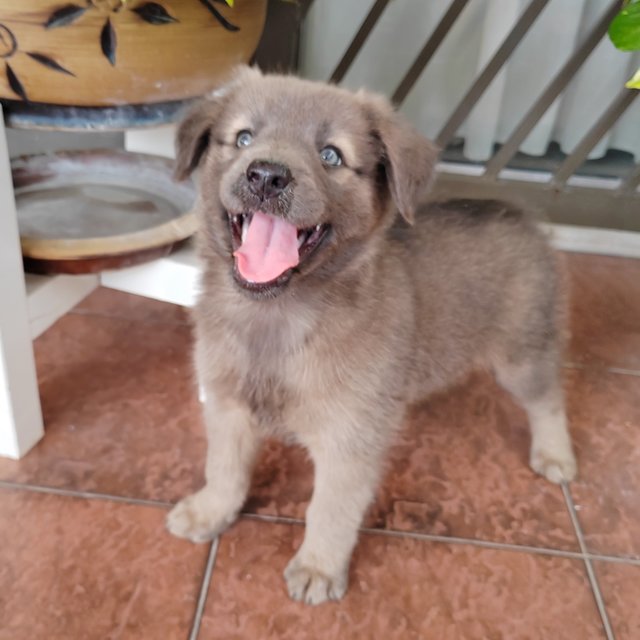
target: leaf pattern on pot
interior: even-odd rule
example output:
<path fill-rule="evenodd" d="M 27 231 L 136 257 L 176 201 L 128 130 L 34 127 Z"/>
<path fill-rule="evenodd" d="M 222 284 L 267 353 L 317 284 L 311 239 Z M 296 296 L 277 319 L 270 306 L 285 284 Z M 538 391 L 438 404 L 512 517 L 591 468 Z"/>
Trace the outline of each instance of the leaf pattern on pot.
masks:
<path fill-rule="evenodd" d="M 117 37 L 110 20 L 108 18 L 102 29 L 100 36 L 101 48 L 104 55 L 108 59 L 112 66 L 116 65 L 116 59 Z"/>
<path fill-rule="evenodd" d="M 0 57 L 5 58 L 11 58 L 16 52 L 18 47 L 16 38 L 12 31 L 4 24 L 0 23 L 0 51 L 1 49 Z"/>
<path fill-rule="evenodd" d="M 25 52 L 29 57 L 38 62 L 44 66 L 52 70 L 60 72 L 75 77 L 75 74 L 61 65 L 56 61 L 47 55 L 36 52 Z"/>
<path fill-rule="evenodd" d="M 201 4 L 207 8 L 207 9 L 226 30 L 231 31 L 239 31 L 240 28 L 228 21 L 213 4 L 213 0 L 199 0 Z"/>
<path fill-rule="evenodd" d="M 67 4 L 52 13 L 44 24 L 44 27 L 48 29 L 60 27 L 68 25 L 72 23 L 84 14 L 87 9 L 88 8 L 73 4 Z"/>
<path fill-rule="evenodd" d="M 163 25 L 178 22 L 178 20 L 169 14 L 163 6 L 155 2 L 147 2 L 131 10 L 141 17 L 147 23 L 155 25 Z"/>
<path fill-rule="evenodd" d="M 21 98 L 25 101 L 29 101 L 25 90 L 22 84 L 13 70 L 9 64 L 10 63 L 5 63 L 5 67 L 7 79 L 10 86 L 13 91 Z"/>
<path fill-rule="evenodd" d="M 106 3 L 93 0 L 85 0 L 83 5 L 71 3 L 65 4 L 54 10 L 43 24 L 46 29 L 64 27 L 73 24 L 88 11 L 98 10 L 102 11 L 107 10 L 110 16 L 115 16 L 123 10 L 130 10 L 149 25 L 160 26 L 180 22 L 159 2 L 143 2 L 132 8 L 128 6 L 129 0 L 119 0 L 119 4 L 110 1 Z M 101 29 L 99 38 L 102 52 L 112 66 L 116 66 L 117 34 L 109 16 Z M 197 0 L 215 19 L 226 31 L 237 32 L 240 28 L 228 20 L 214 4 L 234 8 L 234 0 Z M 51 70 L 73 76 L 75 75 L 51 57 L 37 52 L 26 52 L 32 59 Z M 13 79 L 12 89 L 20 96 L 24 89 L 13 71 L 8 67 L 7 76 Z"/>

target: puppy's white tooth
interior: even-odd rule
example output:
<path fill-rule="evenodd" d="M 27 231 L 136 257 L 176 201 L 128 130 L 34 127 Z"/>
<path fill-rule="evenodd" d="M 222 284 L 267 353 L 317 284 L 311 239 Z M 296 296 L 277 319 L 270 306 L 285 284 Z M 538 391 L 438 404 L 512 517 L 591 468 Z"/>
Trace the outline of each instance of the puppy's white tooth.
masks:
<path fill-rule="evenodd" d="M 243 218 L 241 237 L 242 242 L 244 242 L 246 238 L 248 231 L 249 226 L 249 222 L 246 215 Z"/>
<path fill-rule="evenodd" d="M 298 248 L 300 248 L 304 243 L 306 239 L 306 233 L 302 232 L 298 237 Z"/>
<path fill-rule="evenodd" d="M 321 229 L 321 224 L 317 224 L 315 228 L 315 231 L 320 231 Z"/>

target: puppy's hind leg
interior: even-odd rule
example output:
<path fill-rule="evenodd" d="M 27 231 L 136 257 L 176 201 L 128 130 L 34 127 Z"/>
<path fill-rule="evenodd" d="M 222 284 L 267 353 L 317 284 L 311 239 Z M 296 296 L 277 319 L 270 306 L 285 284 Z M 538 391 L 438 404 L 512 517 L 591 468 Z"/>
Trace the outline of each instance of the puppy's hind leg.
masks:
<path fill-rule="evenodd" d="M 567 425 L 567 421 L 557 359 L 554 353 L 543 352 L 517 363 L 501 363 L 494 368 L 498 382 L 516 398 L 527 412 L 532 436 L 530 456 L 530 465 L 534 471 L 555 483 L 574 480 L 577 470 L 576 462 Z"/>

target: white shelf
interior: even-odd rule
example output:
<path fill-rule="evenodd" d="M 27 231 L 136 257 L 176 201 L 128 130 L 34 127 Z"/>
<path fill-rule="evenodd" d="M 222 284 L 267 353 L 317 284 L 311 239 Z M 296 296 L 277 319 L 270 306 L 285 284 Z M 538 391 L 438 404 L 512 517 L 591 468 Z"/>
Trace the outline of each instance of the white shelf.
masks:
<path fill-rule="evenodd" d="M 101 284 L 107 287 L 183 306 L 193 306 L 198 292 L 200 268 L 191 243 L 186 245 L 172 254 L 149 263 L 123 269 L 103 272 L 101 276 Z"/>
<path fill-rule="evenodd" d="M 66 275 L 44 276 L 29 274 L 25 274 L 28 312 L 31 338 L 35 339 L 47 329 L 59 318 L 70 310 L 99 285 L 99 277 L 95 275 Z"/>

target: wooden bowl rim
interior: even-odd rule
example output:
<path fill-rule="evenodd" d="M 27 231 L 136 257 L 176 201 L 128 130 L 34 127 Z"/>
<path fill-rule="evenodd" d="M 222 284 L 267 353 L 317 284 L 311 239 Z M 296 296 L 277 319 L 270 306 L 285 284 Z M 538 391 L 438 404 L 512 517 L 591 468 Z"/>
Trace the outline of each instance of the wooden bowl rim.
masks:
<path fill-rule="evenodd" d="M 198 225 L 197 216 L 191 208 L 183 213 L 168 221 L 153 227 L 131 232 L 106 236 L 81 238 L 42 238 L 25 235 L 21 235 L 20 239 L 23 256 L 31 259 L 54 260 L 85 259 L 107 255 L 120 255 L 164 246 L 182 241 L 194 234 Z M 151 159 L 156 168 L 163 165 L 170 176 L 173 160 L 148 154 L 132 153 L 120 149 L 106 150 L 92 150 L 64 151 L 54 153 L 36 154 L 15 158 L 14 162 L 19 161 L 26 164 L 22 169 L 28 169 L 28 162 L 40 157 L 55 158 L 77 158 L 93 156 L 120 157 L 141 162 Z M 15 188 L 16 196 L 28 186 Z M 38 184 L 37 180 L 28 185 Z M 46 183 L 46 176 L 41 182 Z"/>

